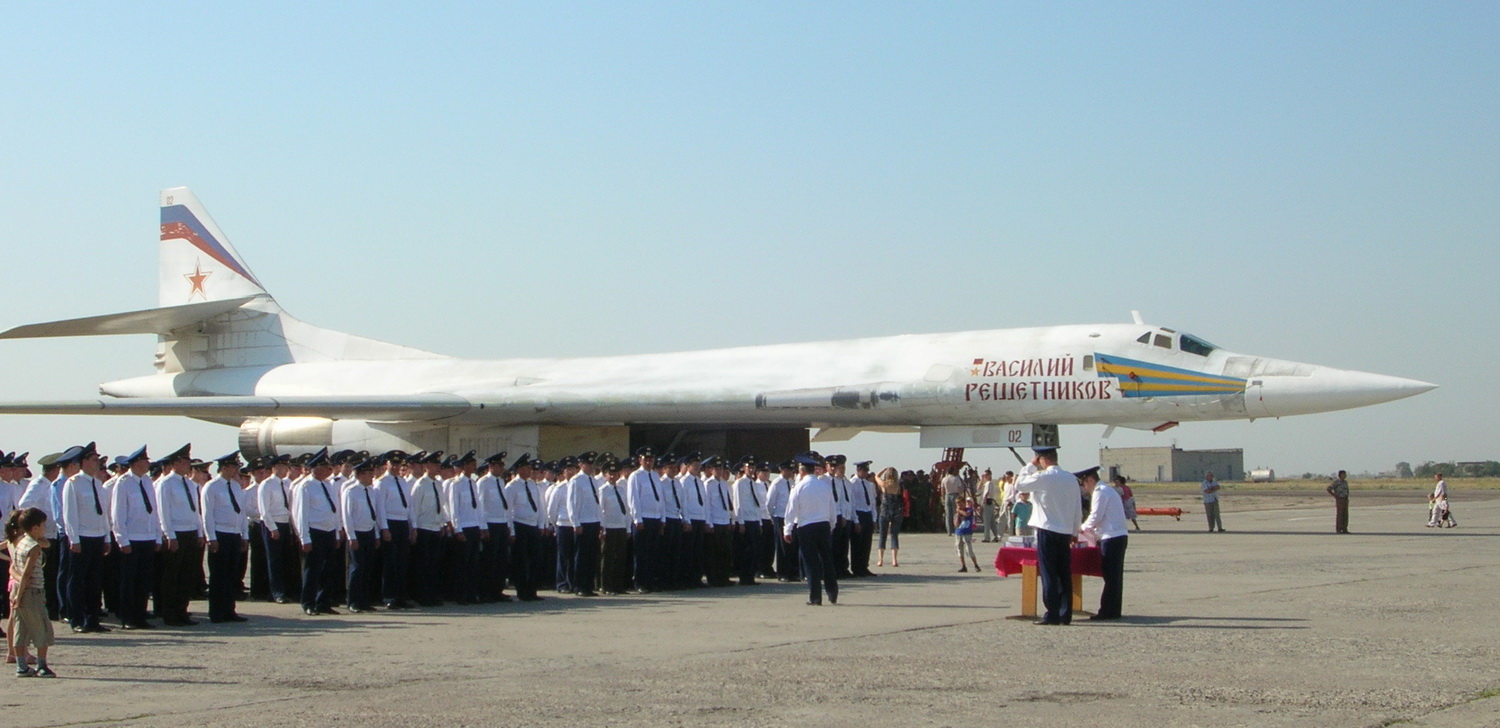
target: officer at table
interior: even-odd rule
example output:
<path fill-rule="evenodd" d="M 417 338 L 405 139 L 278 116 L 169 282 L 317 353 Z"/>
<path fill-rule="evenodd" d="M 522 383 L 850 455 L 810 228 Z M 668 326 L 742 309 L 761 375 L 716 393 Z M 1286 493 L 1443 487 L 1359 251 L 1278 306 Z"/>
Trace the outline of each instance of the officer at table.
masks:
<path fill-rule="evenodd" d="M 1034 458 L 1018 475 L 1015 492 L 1032 494 L 1034 509 L 1028 524 L 1036 530 L 1038 567 L 1045 613 L 1035 624 L 1049 626 L 1070 624 L 1072 616 L 1072 597 L 1071 548 L 1083 520 L 1078 480 L 1073 474 L 1057 467 L 1057 451 L 1055 447 L 1034 448 Z"/>
<path fill-rule="evenodd" d="M 1128 526 L 1121 497 L 1110 485 L 1100 482 L 1098 475 L 1099 467 L 1094 467 L 1074 474 L 1085 487 L 1092 488 L 1091 509 L 1089 517 L 1082 525 L 1082 530 L 1097 535 L 1100 540 L 1103 586 L 1099 610 L 1090 620 L 1115 620 L 1121 617 L 1122 589 L 1125 553 L 1128 541 Z"/>

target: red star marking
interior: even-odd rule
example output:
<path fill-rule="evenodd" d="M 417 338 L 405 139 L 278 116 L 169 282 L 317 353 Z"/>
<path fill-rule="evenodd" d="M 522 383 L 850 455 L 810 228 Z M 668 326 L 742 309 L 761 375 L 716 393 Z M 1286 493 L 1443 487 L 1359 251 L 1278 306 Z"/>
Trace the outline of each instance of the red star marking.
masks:
<path fill-rule="evenodd" d="M 195 261 L 195 273 L 183 276 L 191 283 L 189 298 L 196 294 L 202 296 L 206 301 L 206 292 L 204 288 L 204 282 L 208 277 L 212 275 L 212 272 L 203 272 L 198 261 Z"/>

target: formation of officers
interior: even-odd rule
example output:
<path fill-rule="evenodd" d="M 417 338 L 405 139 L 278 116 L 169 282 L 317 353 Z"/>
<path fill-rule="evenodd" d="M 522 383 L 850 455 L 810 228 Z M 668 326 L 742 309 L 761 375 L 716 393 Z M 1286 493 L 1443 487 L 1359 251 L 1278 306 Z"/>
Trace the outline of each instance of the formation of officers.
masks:
<path fill-rule="evenodd" d="M 92 443 L 39 459 L 40 474 L 33 474 L 27 455 L 0 454 L 0 505 L 6 513 L 30 507 L 46 512 L 50 547 L 45 570 L 49 616 L 80 633 L 111 631 L 100 620 L 111 612 L 125 629 L 150 629 L 153 616 L 169 626 L 194 626 L 188 604 L 206 596 L 211 622 L 242 622 L 234 603 L 246 597 L 299 603 L 307 615 L 337 614 L 335 603 L 352 612 L 509 601 L 508 586 L 521 601 L 538 601 L 543 584 L 581 597 L 758 583 L 757 579 L 809 582 L 809 605 L 838 600 L 838 578 L 875 576 L 868 567 L 879 492 L 864 461 L 849 476 L 844 456 L 806 452 L 775 467 L 750 455 L 732 463 L 719 456 L 659 454 L 647 446 L 628 458 L 589 452 L 552 461 L 497 453 L 480 461 L 475 454 L 330 452 L 242 461 L 237 451 L 205 462 L 192 457 L 189 445 L 153 462 L 144 448 L 107 462 Z"/>

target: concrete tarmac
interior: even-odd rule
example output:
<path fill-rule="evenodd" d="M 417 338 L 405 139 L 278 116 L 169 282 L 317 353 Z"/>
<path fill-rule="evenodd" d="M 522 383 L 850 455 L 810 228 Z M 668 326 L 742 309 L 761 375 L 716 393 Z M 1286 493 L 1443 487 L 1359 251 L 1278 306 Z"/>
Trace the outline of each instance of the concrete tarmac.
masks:
<path fill-rule="evenodd" d="M 977 543 L 982 572 L 958 573 L 952 540 L 938 535 L 907 535 L 900 568 L 878 568 L 879 578 L 847 581 L 838 606 L 807 607 L 805 585 L 774 584 L 626 597 L 550 598 L 546 602 L 310 618 L 291 605 L 243 602 L 248 624 L 60 637 L 51 659 L 62 679 L 19 679 L 0 673 L 0 699 L 7 725 L 230 726 L 758 725 L 1275 726 L 1500 726 L 1500 606 L 1497 601 L 1500 500 L 1456 502 L 1457 529 L 1427 529 L 1423 504 L 1360 507 L 1356 498 L 1349 535 L 1332 534 L 1332 508 L 1226 512 L 1227 533 L 1206 533 L 1200 515 L 1141 519 L 1147 531 L 1129 536 L 1124 621 L 1043 628 L 1005 617 L 1019 613 L 1020 578 L 999 579 L 992 568 L 994 545 Z M 1086 610 L 1097 606 L 1099 580 L 1085 578 Z"/>

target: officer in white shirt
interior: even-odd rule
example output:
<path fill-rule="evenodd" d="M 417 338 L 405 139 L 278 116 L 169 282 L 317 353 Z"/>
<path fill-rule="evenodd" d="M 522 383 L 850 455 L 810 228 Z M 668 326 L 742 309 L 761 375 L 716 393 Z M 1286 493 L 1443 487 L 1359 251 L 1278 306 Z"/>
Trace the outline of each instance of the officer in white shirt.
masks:
<path fill-rule="evenodd" d="M 297 552 L 290 522 L 291 508 L 291 488 L 287 477 L 290 473 L 288 456 L 280 456 L 271 460 L 271 470 L 269 475 L 260 481 L 256 494 L 262 525 L 262 538 L 266 561 L 265 565 L 271 599 L 278 604 L 287 604 L 291 592 L 290 583 L 297 561 Z"/>
<path fill-rule="evenodd" d="M 310 616 L 339 614 L 332 606 L 334 587 L 340 576 L 334 555 L 343 541 L 342 522 L 340 517 L 335 485 L 328 481 L 334 472 L 326 447 L 307 461 L 306 465 L 311 471 L 310 475 L 299 482 L 293 493 L 292 519 L 304 555 L 301 598 L 304 613 Z"/>
<path fill-rule="evenodd" d="M 111 631 L 99 623 L 103 582 L 103 559 L 109 548 L 108 540 L 110 526 L 105 506 L 107 499 L 99 479 L 101 462 L 93 442 L 86 446 L 76 446 L 67 451 L 59 461 L 67 478 L 61 494 L 62 517 L 67 526 L 67 545 L 71 553 L 72 562 L 67 587 L 69 621 L 75 634 Z"/>
<path fill-rule="evenodd" d="M 728 473 L 727 464 L 718 456 L 710 456 L 701 462 L 705 475 L 704 486 L 708 509 L 708 531 L 705 538 L 704 557 L 708 585 L 712 587 L 729 586 L 732 567 L 734 512 L 731 500 L 731 489 L 726 481 Z"/>
<path fill-rule="evenodd" d="M 669 453 L 657 458 L 659 482 L 662 488 L 663 522 L 662 537 L 659 544 L 660 572 L 664 588 L 679 589 L 685 586 L 679 579 L 679 562 L 683 537 L 683 501 L 677 476 L 680 471 L 680 460 L 676 455 Z"/>
<path fill-rule="evenodd" d="M 510 564 L 510 549 L 513 539 L 511 532 L 511 504 L 505 492 L 506 486 L 505 473 L 507 453 L 502 452 L 491 455 L 485 462 L 487 473 L 478 479 L 477 484 L 487 539 L 483 541 L 480 557 L 481 565 L 481 578 L 478 596 L 483 603 L 507 602 L 512 600 L 504 591 Z"/>
<path fill-rule="evenodd" d="M 740 475 L 734 482 L 732 492 L 733 519 L 735 523 L 733 540 L 738 569 L 739 585 L 748 586 L 757 584 L 755 577 L 758 571 L 760 552 L 760 510 L 763 502 L 756 491 L 755 482 L 756 457 L 747 455 L 735 465 Z"/>
<path fill-rule="evenodd" d="M 767 496 L 767 505 L 772 518 L 773 532 L 777 545 L 775 556 L 775 569 L 776 577 L 779 582 L 787 582 L 796 581 L 800 579 L 794 543 L 788 543 L 781 537 L 785 524 L 785 516 L 787 503 L 794 485 L 796 466 L 795 461 L 787 460 L 778 465 L 779 474 L 771 483 Z"/>
<path fill-rule="evenodd" d="M 608 595 L 624 594 L 629 588 L 630 568 L 628 557 L 631 519 L 624 495 L 625 483 L 621 471 L 623 466 L 617 459 L 609 458 L 601 464 L 605 472 L 604 481 L 599 490 L 601 509 L 601 525 L 604 534 L 602 543 L 600 581 L 602 591 Z"/>
<path fill-rule="evenodd" d="M 634 529 L 633 533 L 635 552 L 635 579 L 638 592 L 645 593 L 661 589 L 663 580 L 660 552 L 664 526 L 663 484 L 655 469 L 656 452 L 653 447 L 645 446 L 637 450 L 635 454 L 639 467 L 629 475 L 627 482 L 627 501 L 631 510 Z"/>
<path fill-rule="evenodd" d="M 1074 474 L 1086 487 L 1093 486 L 1090 515 L 1082 524 L 1081 532 L 1099 539 L 1104 583 L 1100 600 L 1100 607 L 1090 620 L 1118 620 L 1121 615 L 1124 563 L 1129 531 L 1122 498 L 1116 489 L 1100 481 L 1098 475 L 1099 468 L 1095 467 Z"/>
<path fill-rule="evenodd" d="M 156 516 L 156 500 L 154 486 L 147 475 L 150 465 L 146 447 L 142 448 L 124 458 L 129 469 L 117 482 L 111 502 L 110 516 L 115 539 L 120 551 L 118 613 L 124 630 L 147 629 L 154 627 L 148 621 L 147 605 L 152 583 L 156 556 L 162 542 L 160 523 Z"/>
<path fill-rule="evenodd" d="M 875 528 L 875 514 L 877 489 L 870 468 L 872 461 L 867 460 L 855 463 L 856 473 L 854 478 L 848 481 L 848 488 L 850 495 L 850 505 L 854 519 L 854 527 L 850 539 L 850 571 L 853 576 L 861 578 L 877 576 L 869 568 L 869 560 Z"/>
<path fill-rule="evenodd" d="M 704 545 L 708 527 L 708 507 L 701 470 L 702 454 L 694 452 L 682 459 L 682 473 L 676 478 L 682 505 L 683 530 L 679 544 L 677 563 L 675 567 L 678 585 L 690 588 L 702 587 L 704 574 Z"/>
<path fill-rule="evenodd" d="M 385 467 L 378 472 L 373 488 L 384 515 L 386 530 L 378 550 L 380 573 L 373 577 L 380 580 L 379 592 L 386 607 L 395 610 L 410 608 L 408 578 L 411 568 L 411 551 L 412 541 L 410 485 L 402 475 L 402 469 L 408 458 L 407 454 L 397 449 L 379 456 Z"/>
<path fill-rule="evenodd" d="M 449 573 L 449 591 L 459 605 L 477 604 L 480 572 L 479 556 L 483 539 L 487 539 L 475 481 L 475 474 L 478 462 L 475 451 L 471 451 L 454 459 L 452 463 L 459 471 L 448 483 L 448 511 L 453 540 L 450 546 L 450 555 L 455 558 Z"/>
<path fill-rule="evenodd" d="M 382 503 L 373 488 L 375 470 L 385 464 L 377 458 L 367 458 L 352 464 L 353 477 L 342 491 L 340 514 L 343 530 L 347 537 L 347 607 L 351 613 L 366 613 L 374 610 L 374 589 L 376 582 L 374 567 L 374 556 L 382 544 L 382 539 L 389 536 Z"/>
<path fill-rule="evenodd" d="M 198 623 L 188 617 L 189 603 L 197 587 L 196 562 L 202 560 L 202 549 L 205 543 L 199 511 L 199 491 L 191 479 L 192 463 L 190 445 L 186 445 L 155 464 L 171 470 L 155 480 L 157 513 L 165 544 L 158 558 L 159 569 L 154 608 L 166 626 L 191 626 Z"/>
<path fill-rule="evenodd" d="M 412 485 L 410 514 L 412 529 L 410 541 L 413 546 L 412 558 L 414 565 L 412 592 L 414 601 L 425 608 L 442 605 L 440 577 L 445 549 L 445 537 L 448 519 L 443 489 L 439 473 L 443 454 L 441 450 L 430 453 L 420 453 L 411 460 L 423 470 Z"/>
<path fill-rule="evenodd" d="M 833 561 L 832 530 L 839 518 L 831 482 L 822 476 L 825 461 L 817 452 L 806 452 L 795 457 L 801 478 L 797 486 L 791 492 L 786 508 L 782 536 L 785 543 L 796 542 L 800 551 L 809 587 L 808 605 L 821 605 L 825 588 L 830 602 L 837 604 L 838 590 L 837 570 Z"/>
<path fill-rule="evenodd" d="M 599 484 L 594 461 L 597 456 L 596 452 L 588 452 L 567 459 L 578 471 L 567 482 L 566 504 L 567 519 L 572 525 L 575 537 L 574 550 L 574 563 L 571 575 L 571 583 L 577 596 L 590 597 L 598 596 L 595 588 L 598 575 L 602 534 L 602 503 L 598 492 Z"/>
<path fill-rule="evenodd" d="M 850 548 L 855 532 L 859 530 L 852 501 L 852 493 L 846 473 L 846 455 L 834 454 L 826 457 L 826 466 L 825 473 L 832 487 L 840 520 L 833 528 L 834 558 L 839 578 L 843 579 L 853 577 L 850 568 Z"/>
<path fill-rule="evenodd" d="M 238 556 L 248 548 L 248 518 L 241 500 L 245 497 L 238 482 L 241 462 L 237 451 L 211 461 L 217 464 L 219 474 L 203 487 L 200 501 L 203 532 L 207 541 L 209 580 L 209 616 L 212 623 L 249 621 L 235 612 L 235 598 L 242 585 L 238 567 Z"/>
<path fill-rule="evenodd" d="M 1043 625 L 1065 625 L 1071 623 L 1072 607 L 1071 546 L 1077 536 L 1082 520 L 1082 507 L 1077 478 L 1057 466 L 1057 449 L 1053 447 L 1034 448 L 1035 455 L 1031 463 L 1023 468 L 1017 479 L 1016 492 L 1032 494 L 1033 511 L 1028 524 L 1036 530 L 1038 564 L 1045 614 L 1034 624 Z"/>
<path fill-rule="evenodd" d="M 506 487 L 505 495 L 511 506 L 511 523 L 514 539 L 511 545 L 510 577 L 516 591 L 517 598 L 522 601 L 539 601 L 544 598 L 537 595 L 538 575 L 543 568 L 542 551 L 542 525 L 544 521 L 542 495 L 537 486 L 531 479 L 535 468 L 541 461 L 532 459 L 529 454 L 523 454 L 514 461 L 511 467 L 513 477 Z"/>

